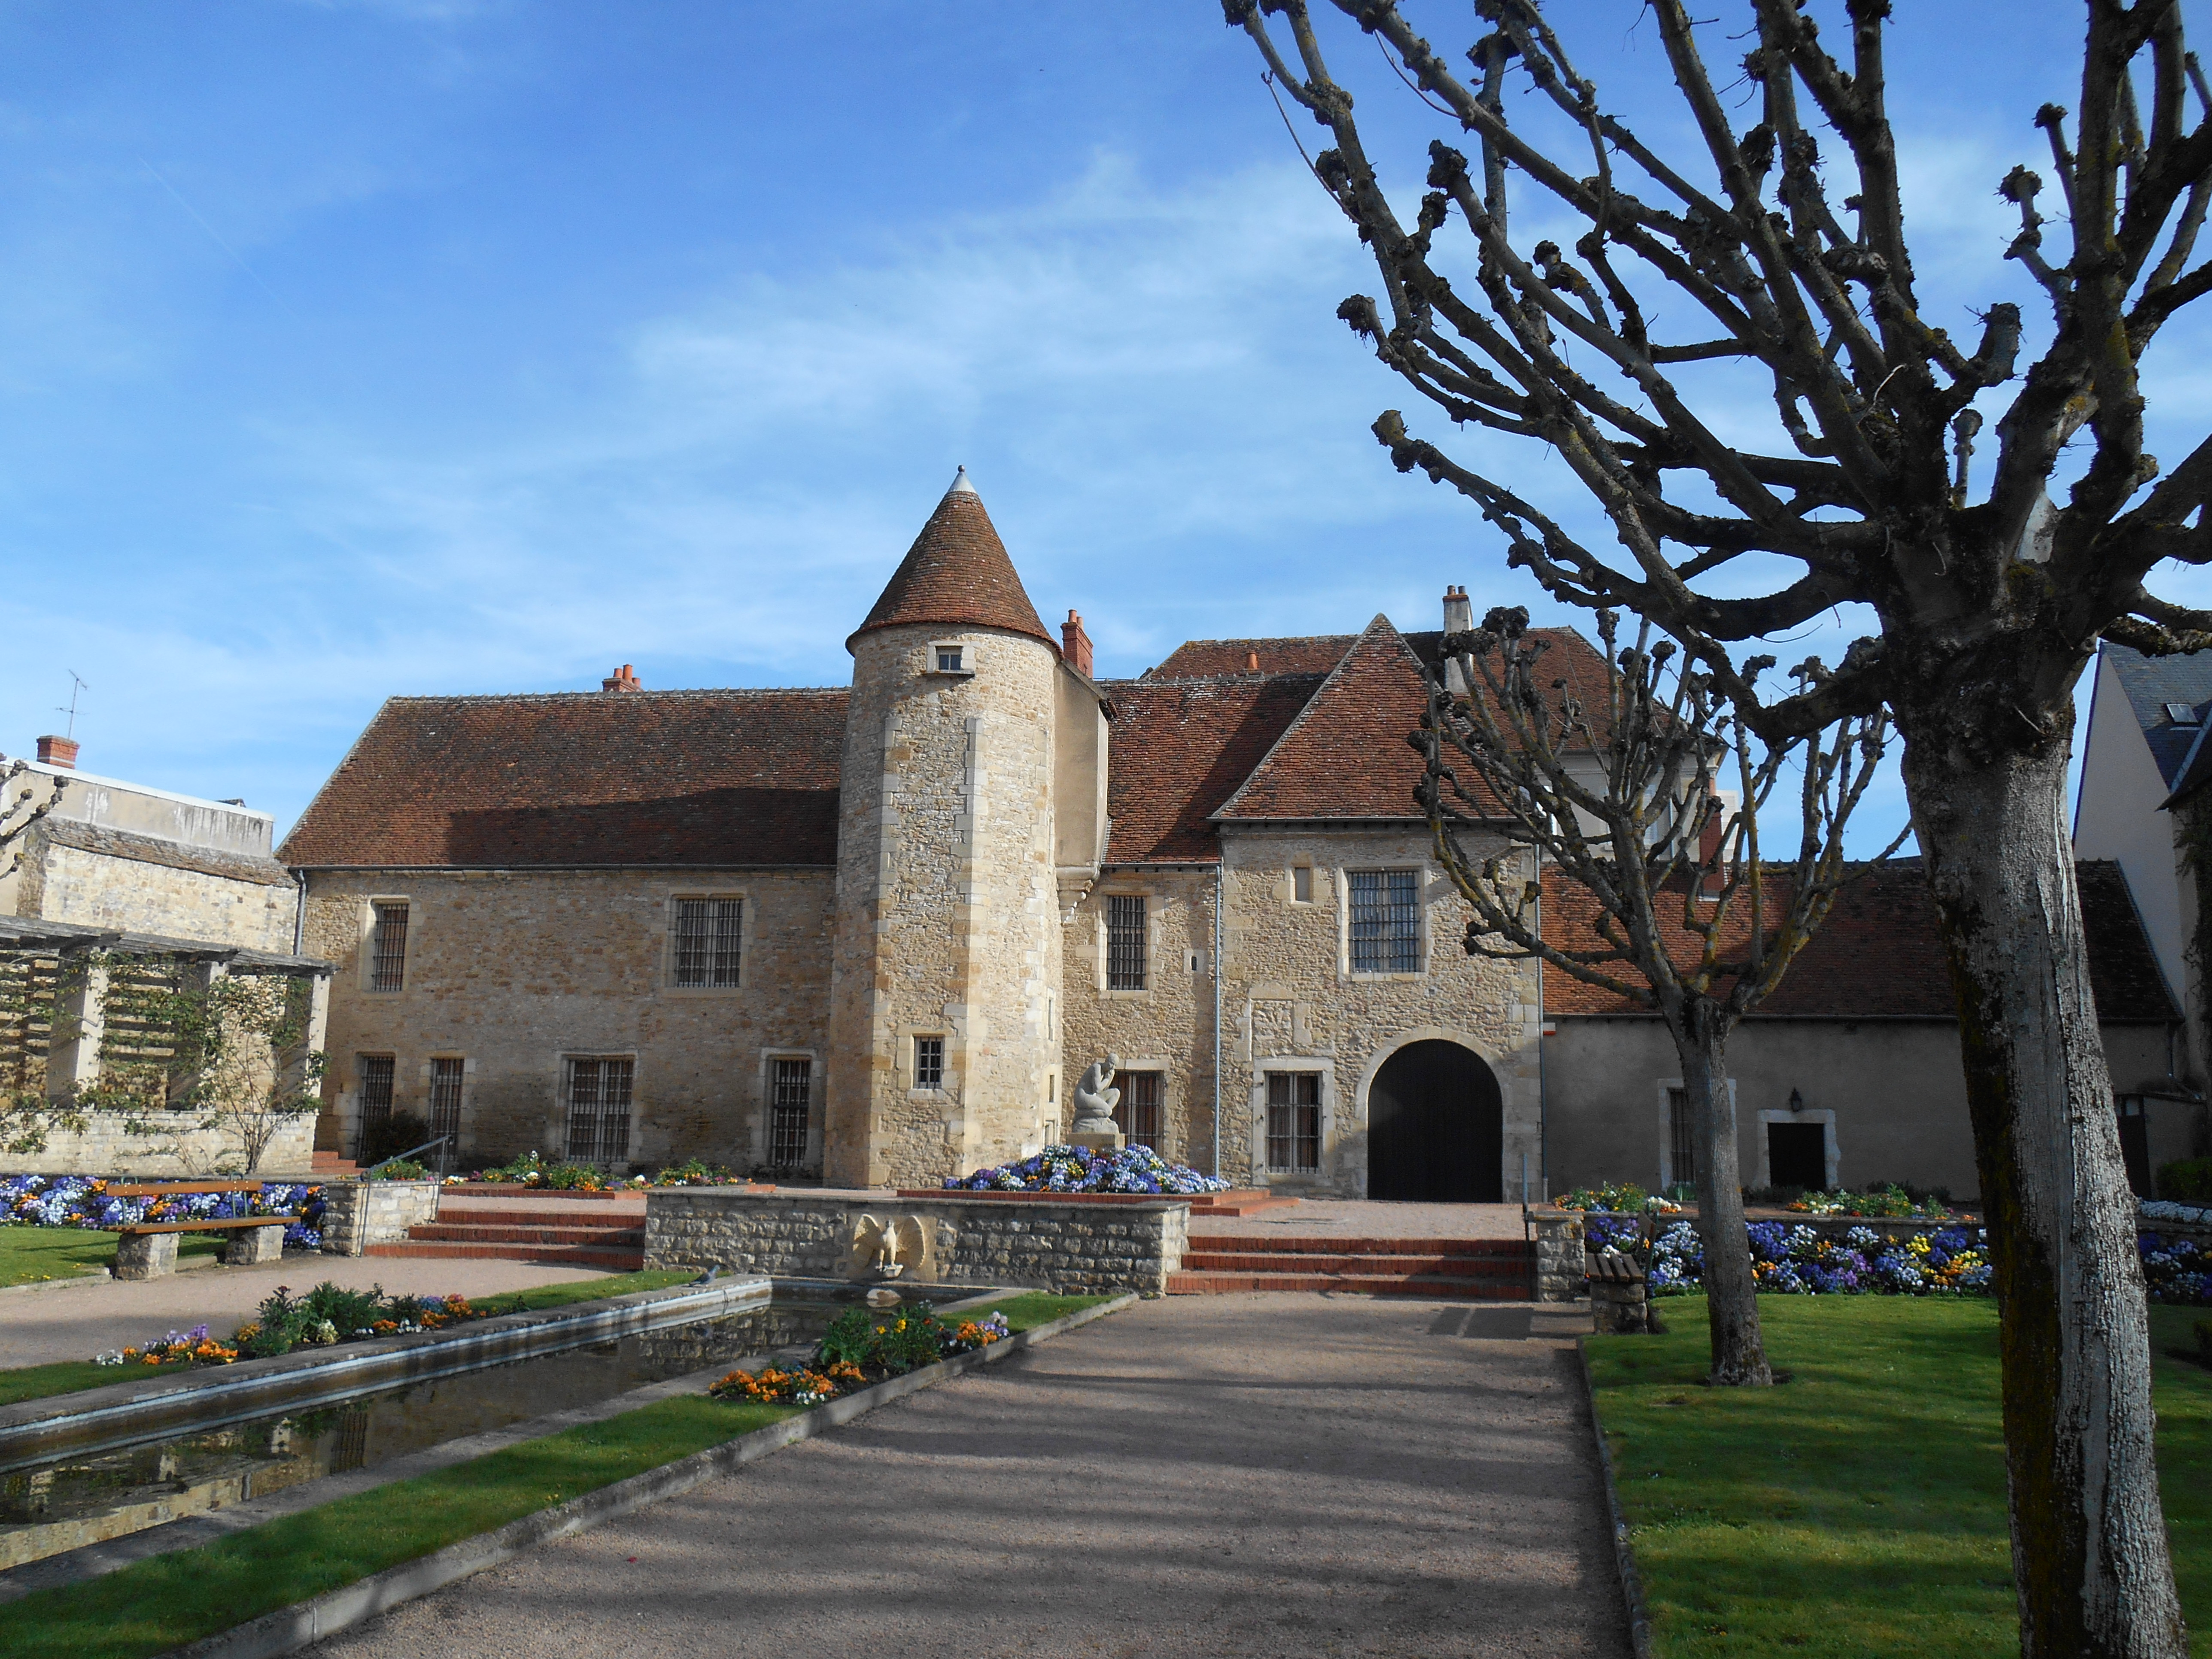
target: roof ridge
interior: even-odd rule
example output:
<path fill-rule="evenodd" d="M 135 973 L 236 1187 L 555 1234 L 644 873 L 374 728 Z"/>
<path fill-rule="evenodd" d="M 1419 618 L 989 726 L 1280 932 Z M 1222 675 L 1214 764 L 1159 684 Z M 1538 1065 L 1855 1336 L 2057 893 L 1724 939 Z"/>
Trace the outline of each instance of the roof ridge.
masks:
<path fill-rule="evenodd" d="M 676 688 L 610 693 L 603 690 L 585 690 L 399 695 L 386 697 L 385 703 L 413 704 L 436 702 L 512 702 L 535 700 L 547 701 L 572 699 L 608 702 L 609 706 L 626 705 L 656 698 L 720 698 L 759 696 L 850 696 L 850 687 L 769 687 Z"/>
<path fill-rule="evenodd" d="M 1231 817 L 1239 800 L 1324 700 L 1364 644 L 1378 628 L 1386 629 L 1418 673 L 1425 677 L 1422 664 L 1386 614 L 1378 612 L 1365 628 L 1359 632 L 1312 695 L 1235 791 L 1208 817 L 1217 824 Z"/>

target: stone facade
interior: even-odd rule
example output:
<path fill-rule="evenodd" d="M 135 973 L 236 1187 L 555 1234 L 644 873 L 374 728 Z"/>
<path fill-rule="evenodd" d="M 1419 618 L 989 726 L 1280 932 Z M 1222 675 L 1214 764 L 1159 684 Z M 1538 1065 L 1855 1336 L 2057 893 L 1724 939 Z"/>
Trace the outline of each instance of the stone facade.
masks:
<path fill-rule="evenodd" d="M 647 1269 L 708 1267 L 778 1276 L 857 1279 L 868 1277 L 855 1255 L 865 1218 L 882 1221 L 915 1218 L 927 1232 L 937 1283 L 1004 1285 L 1074 1292 L 1130 1291 L 1160 1294 L 1184 1255 L 1189 1206 L 1186 1202 L 1090 1203 L 946 1198 L 915 1199 L 878 1192 L 756 1194 L 724 1188 L 651 1189 L 647 1195 L 645 1263 Z"/>
<path fill-rule="evenodd" d="M 563 1060 L 578 1055 L 629 1057 L 633 1062 L 629 1161 L 654 1165 L 696 1156 L 750 1170 L 769 1159 L 767 1106 L 776 1059 L 808 1060 L 811 1090 L 809 1161 L 819 1169 L 821 1087 L 828 1039 L 830 929 L 834 879 L 826 870 L 314 871 L 308 879 L 306 931 L 309 951 L 336 963 L 329 1015 L 325 1141 L 356 1147 L 363 1059 L 394 1056 L 392 1112 L 428 1120 L 433 1060 L 461 1060 L 460 1139 L 470 1159 L 487 1164 L 533 1150 L 557 1158 L 568 1151 Z M 680 896 L 733 896 L 743 900 L 739 984 L 726 989 L 682 988 L 672 981 L 672 910 Z M 396 992 L 369 989 L 374 900 L 405 901 L 410 922 L 403 982 Z"/>
<path fill-rule="evenodd" d="M 857 635 L 840 801 L 838 896 L 833 975 L 827 1180 L 842 1185 L 877 1186 L 926 1182 L 1018 1157 L 1045 1144 L 1059 1089 L 1060 1046 L 1053 1000 L 1060 974 L 1054 806 L 1059 661 L 1050 645 L 1012 631 L 913 624 Z M 942 1073 L 934 1085 L 915 1073 L 918 1038 L 940 1042 Z"/>

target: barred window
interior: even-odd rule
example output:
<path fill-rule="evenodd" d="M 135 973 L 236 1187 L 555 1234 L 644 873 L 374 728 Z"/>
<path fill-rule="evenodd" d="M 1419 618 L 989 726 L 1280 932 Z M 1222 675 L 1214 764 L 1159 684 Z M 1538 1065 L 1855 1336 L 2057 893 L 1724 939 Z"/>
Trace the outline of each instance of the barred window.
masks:
<path fill-rule="evenodd" d="M 1678 1185 L 1695 1182 L 1697 1164 L 1694 1114 L 1685 1088 L 1668 1088 L 1668 1096 L 1670 1164 L 1670 1182 Z"/>
<path fill-rule="evenodd" d="M 1419 970 L 1418 872 L 1412 871 L 1350 871 L 1350 950 L 1352 971 L 1361 973 L 1413 973 Z"/>
<path fill-rule="evenodd" d="M 1146 987 L 1146 897 L 1142 895 L 1109 895 L 1108 903 L 1108 989 L 1142 991 Z"/>
<path fill-rule="evenodd" d="M 678 988 L 735 988 L 739 983 L 743 900 L 736 897 L 692 897 L 676 900 L 674 981 Z"/>
<path fill-rule="evenodd" d="M 465 1062 L 460 1058 L 446 1057 L 431 1060 L 428 1131 L 432 1136 L 448 1136 L 459 1139 Z"/>
<path fill-rule="evenodd" d="M 1269 1168 L 1289 1171 L 1313 1171 L 1319 1168 L 1321 1100 L 1321 1075 L 1317 1073 L 1272 1072 L 1268 1075 L 1267 1128 L 1267 1158 Z"/>
<path fill-rule="evenodd" d="M 364 1146 L 369 1132 L 390 1120 L 394 1097 L 395 1057 L 390 1054 L 365 1054 L 358 1057 L 358 1131 Z"/>
<path fill-rule="evenodd" d="M 1157 1071 L 1122 1072 L 1116 1077 L 1122 1093 L 1113 1116 L 1129 1145 L 1147 1146 L 1158 1152 L 1160 1145 L 1163 1074 Z"/>
<path fill-rule="evenodd" d="M 635 1060 L 629 1057 L 570 1057 L 566 1060 L 568 1108 L 567 1157 L 570 1161 L 605 1165 L 627 1160 Z"/>
<path fill-rule="evenodd" d="M 398 992 L 404 987 L 410 906 L 406 902 L 374 903 L 369 989 L 375 992 Z"/>
<path fill-rule="evenodd" d="M 940 1035 L 915 1037 L 914 1088 L 927 1090 L 940 1089 L 943 1085 L 944 1068 L 944 1039 Z"/>
<path fill-rule="evenodd" d="M 769 1164 L 777 1170 L 793 1170 L 804 1166 L 806 1158 L 811 1097 L 811 1060 L 805 1058 L 777 1059 L 772 1064 Z"/>

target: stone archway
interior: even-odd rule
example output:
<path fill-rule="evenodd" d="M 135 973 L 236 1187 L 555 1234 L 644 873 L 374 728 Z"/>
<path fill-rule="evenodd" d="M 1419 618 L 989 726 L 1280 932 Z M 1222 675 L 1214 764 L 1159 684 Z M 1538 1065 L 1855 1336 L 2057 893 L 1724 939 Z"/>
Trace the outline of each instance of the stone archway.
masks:
<path fill-rule="evenodd" d="M 1408 1043 L 1390 1055 L 1376 1074 L 1368 1090 L 1368 1196 L 1372 1199 L 1449 1202 L 1503 1202 L 1503 1094 L 1496 1076 L 1480 1056 L 1459 1042 L 1431 1038 Z"/>

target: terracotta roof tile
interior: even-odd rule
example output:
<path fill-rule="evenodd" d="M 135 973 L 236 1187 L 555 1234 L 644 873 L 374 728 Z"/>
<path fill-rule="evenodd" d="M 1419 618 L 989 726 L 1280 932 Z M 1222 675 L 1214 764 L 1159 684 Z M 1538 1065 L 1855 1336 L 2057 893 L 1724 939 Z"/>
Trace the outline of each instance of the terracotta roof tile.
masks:
<path fill-rule="evenodd" d="M 1158 665 L 1144 672 L 1143 679 L 1206 677 L 1251 672 L 1251 659 L 1258 658 L 1258 672 L 1324 675 L 1335 667 L 1359 635 L 1339 635 L 1187 641 Z"/>
<path fill-rule="evenodd" d="M 984 626 L 1032 635 L 1059 649 L 1059 641 L 1046 631 L 981 502 L 963 472 L 937 506 L 865 621 L 850 638 L 873 629 L 899 625 Z"/>
<path fill-rule="evenodd" d="M 278 850 L 293 867 L 835 865 L 840 772 L 848 692 L 836 690 L 598 693 L 390 699 Z"/>
<path fill-rule="evenodd" d="M 1903 860 L 1863 872 L 1844 888 L 1823 926 L 1792 965 L 1782 985 L 1752 1016 L 1843 1019 L 1890 1018 L 1955 1019 L 1956 1006 L 1946 952 L 1923 872 L 1917 860 Z M 2117 864 L 2085 860 L 2077 865 L 2094 990 L 2102 1020 L 2162 1022 L 2178 1018 Z M 1577 949 L 1595 948 L 1595 904 L 1585 889 L 1550 870 L 1545 878 L 1545 926 L 1547 939 Z M 1644 1014 L 1645 1007 L 1547 969 L 1543 980 L 1546 1015 Z M 1679 903 L 1661 920 L 1677 961 L 1692 960 L 1693 943 L 1679 924 Z M 1749 923 L 1741 901 L 1730 911 L 1741 939 Z"/>
<path fill-rule="evenodd" d="M 1423 761 L 1407 741 L 1427 708 L 1420 662 L 1386 617 L 1377 615 L 1246 781 L 1218 811 L 1221 819 L 1407 819 L 1420 816 L 1412 792 L 1423 774 Z"/>
<path fill-rule="evenodd" d="M 1322 674 L 1308 673 L 1121 681 L 1102 686 L 1115 710 L 1110 737 L 1109 863 L 1209 862 L 1218 859 L 1218 840 L 1209 817 L 1251 772 L 1322 684 Z"/>

